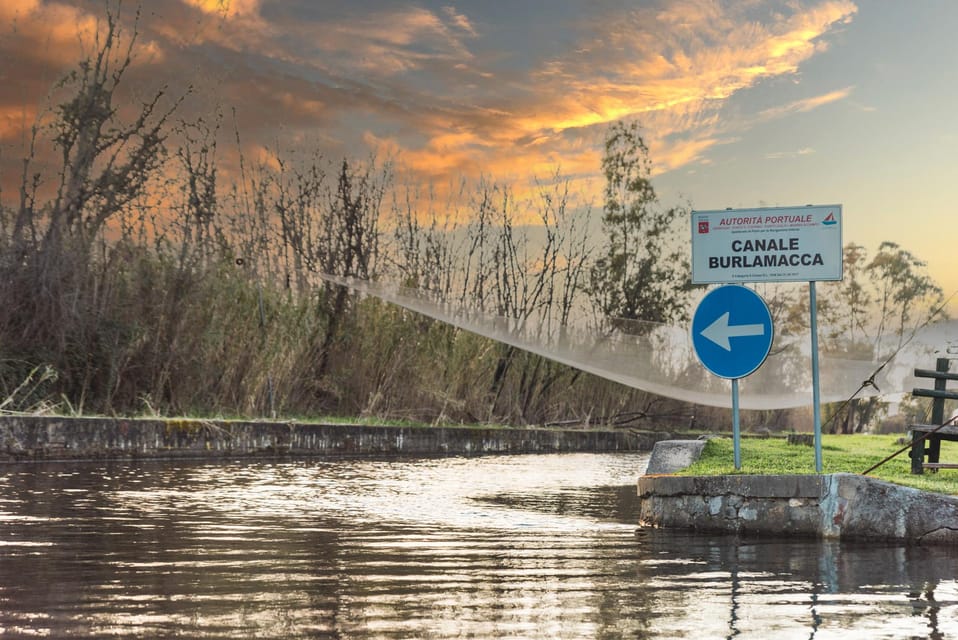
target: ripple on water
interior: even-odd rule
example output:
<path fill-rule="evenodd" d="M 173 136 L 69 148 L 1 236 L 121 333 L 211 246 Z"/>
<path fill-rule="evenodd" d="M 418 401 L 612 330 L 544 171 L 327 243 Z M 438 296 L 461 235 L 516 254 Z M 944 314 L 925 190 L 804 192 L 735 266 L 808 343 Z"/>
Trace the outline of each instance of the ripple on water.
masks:
<path fill-rule="evenodd" d="M 636 533 L 635 479 L 646 463 L 644 455 L 570 455 L 435 459 L 280 462 L 9 465 L 0 487 L 0 630 L 6 636 L 102 637 L 427 638 L 464 637 L 580 638 L 584 637 L 695 638 L 938 638 L 956 634 L 958 556 L 947 550 L 748 540 L 657 531 Z"/>

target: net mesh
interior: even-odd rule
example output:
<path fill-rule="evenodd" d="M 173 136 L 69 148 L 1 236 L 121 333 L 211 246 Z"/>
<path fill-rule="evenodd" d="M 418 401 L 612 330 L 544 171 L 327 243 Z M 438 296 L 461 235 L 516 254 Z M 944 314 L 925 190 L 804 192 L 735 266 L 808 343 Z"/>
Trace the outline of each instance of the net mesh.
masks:
<path fill-rule="evenodd" d="M 321 275 L 324 280 L 385 301 L 445 323 L 619 383 L 654 394 L 705 406 L 731 408 L 731 382 L 708 373 L 695 355 L 689 328 L 648 322 L 621 323 L 607 331 L 558 325 L 533 313 L 522 318 L 504 317 L 437 299 L 428 292 L 360 279 Z M 958 339 L 953 347 L 951 337 L 958 336 L 958 323 L 942 322 L 901 336 L 893 336 L 891 353 L 877 358 L 852 357 L 847 354 L 823 352 L 819 355 L 821 403 L 840 402 L 852 397 L 880 396 L 893 403 L 921 384 L 913 377 L 913 369 L 934 367 L 934 357 L 958 357 Z M 811 340 L 808 333 L 797 335 L 776 335 L 768 360 L 754 373 L 740 381 L 740 407 L 745 410 L 770 410 L 812 406 Z"/>

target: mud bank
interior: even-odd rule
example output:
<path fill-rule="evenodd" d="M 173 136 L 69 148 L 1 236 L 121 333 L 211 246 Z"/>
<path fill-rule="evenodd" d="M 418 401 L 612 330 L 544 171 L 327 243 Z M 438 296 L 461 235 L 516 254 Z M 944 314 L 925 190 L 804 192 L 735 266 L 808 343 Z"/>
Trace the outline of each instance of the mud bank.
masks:
<path fill-rule="evenodd" d="M 518 429 L 461 427 L 424 427 L 200 420 L 83 418 L 61 417 L 8 417 L 0 417 L 0 462 L 113 458 L 187 458 L 253 456 L 386 456 L 465 455 L 573 452 L 649 451 L 657 440 L 668 438 L 670 434 L 621 430 L 550 429 L 542 428 Z"/>
<path fill-rule="evenodd" d="M 909 544 L 958 545 L 958 498 L 926 492 L 855 474 L 840 473 L 827 475 L 780 476 L 743 475 L 706 477 L 656 476 L 641 477 L 638 482 L 640 501 L 640 526 L 689 529 L 709 532 L 751 534 L 769 536 L 793 536 L 843 540 L 884 541 Z"/>

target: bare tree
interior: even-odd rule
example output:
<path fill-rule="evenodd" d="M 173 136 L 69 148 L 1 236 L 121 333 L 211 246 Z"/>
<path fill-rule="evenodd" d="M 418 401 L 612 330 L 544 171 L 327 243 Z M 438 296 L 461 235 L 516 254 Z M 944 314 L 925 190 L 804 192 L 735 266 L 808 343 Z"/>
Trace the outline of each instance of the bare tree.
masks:
<path fill-rule="evenodd" d="M 59 84 L 72 95 L 57 107 L 53 141 L 59 153 L 60 165 L 56 195 L 50 205 L 44 248 L 53 253 L 58 252 L 65 236 L 79 240 L 82 247 L 88 247 L 105 223 L 132 203 L 142 193 L 165 159 L 169 119 L 183 99 L 176 99 L 164 106 L 166 92 L 162 89 L 141 105 L 135 116 L 128 121 L 122 120 L 116 101 L 116 95 L 124 75 L 133 61 L 133 53 L 138 34 L 135 27 L 124 43 L 118 16 L 107 11 L 105 34 L 96 33 L 95 51 Z"/>
<path fill-rule="evenodd" d="M 63 98 L 53 109 L 52 125 L 36 124 L 31 129 L 22 174 L 19 203 L 7 243 L 10 250 L 3 261 L 2 294 L 7 303 L 0 313 L 0 326 L 8 338 L 6 347 L 53 365 L 59 375 L 59 383 L 79 406 L 92 396 L 105 397 L 103 385 L 112 378 L 98 370 L 98 365 L 109 358 L 119 339 L 105 322 L 116 293 L 113 268 L 115 257 L 103 231 L 113 222 L 122 227 L 121 218 L 135 209 L 165 160 L 169 120 L 183 99 L 170 99 L 163 89 L 129 111 L 120 107 L 123 80 L 134 59 L 138 15 L 127 34 L 121 27 L 119 11 L 107 10 L 103 27 L 95 33 L 92 51 L 55 88 Z M 51 178 L 37 160 L 41 143 L 49 140 L 55 153 L 55 177 Z"/>

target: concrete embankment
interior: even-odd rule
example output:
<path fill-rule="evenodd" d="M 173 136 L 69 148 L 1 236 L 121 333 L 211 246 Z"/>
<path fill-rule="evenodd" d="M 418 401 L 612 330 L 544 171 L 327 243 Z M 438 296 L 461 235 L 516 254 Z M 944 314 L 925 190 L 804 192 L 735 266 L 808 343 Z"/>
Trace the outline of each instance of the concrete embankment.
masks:
<path fill-rule="evenodd" d="M 8 416 L 0 418 L 0 462 L 108 458 L 204 458 L 247 456 L 405 456 L 588 452 L 647 451 L 668 434 L 619 430 L 528 428 L 520 429 L 465 427 L 423 427 L 201 420 L 85 418 Z"/>
<path fill-rule="evenodd" d="M 705 532 L 807 537 L 827 539 L 881 541 L 913 544 L 958 545 L 958 497 L 926 492 L 855 474 L 843 473 L 824 475 L 769 475 L 681 476 L 667 475 L 685 468 L 698 459 L 704 448 L 703 441 L 674 440 L 656 442 L 650 458 L 647 474 L 638 480 L 639 526 L 691 529 Z"/>
<path fill-rule="evenodd" d="M 815 537 L 825 539 L 886 541 L 912 544 L 958 545 L 958 498 L 921 491 L 854 474 L 840 473 L 827 475 L 778 476 L 746 475 L 704 477 L 660 476 L 642 476 L 638 482 L 641 526 L 690 529 L 709 532 L 783 536 Z"/>

